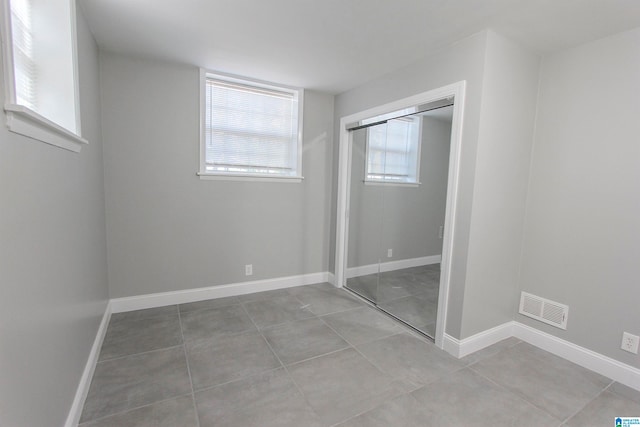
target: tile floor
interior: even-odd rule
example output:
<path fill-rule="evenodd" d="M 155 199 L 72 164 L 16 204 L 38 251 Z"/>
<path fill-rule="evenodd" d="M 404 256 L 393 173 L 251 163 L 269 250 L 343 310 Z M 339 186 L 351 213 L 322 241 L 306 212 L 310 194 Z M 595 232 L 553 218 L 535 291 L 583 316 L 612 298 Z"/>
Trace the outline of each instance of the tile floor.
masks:
<path fill-rule="evenodd" d="M 347 293 L 328 284 L 309 286 L 118 314 L 112 316 L 81 419 L 82 427 L 114 426 L 193 427 L 228 426 L 292 427 L 463 426 L 611 426 L 614 416 L 640 416 L 640 393 L 513 338 L 459 360 L 436 348 L 432 343 L 412 332 Z"/>
<path fill-rule="evenodd" d="M 415 267 L 368 275 L 351 278 L 347 280 L 346 286 L 361 296 L 375 303 L 384 310 L 433 338 L 435 334 L 436 319 L 440 279 L 440 264 L 433 264 L 424 266 Z"/>

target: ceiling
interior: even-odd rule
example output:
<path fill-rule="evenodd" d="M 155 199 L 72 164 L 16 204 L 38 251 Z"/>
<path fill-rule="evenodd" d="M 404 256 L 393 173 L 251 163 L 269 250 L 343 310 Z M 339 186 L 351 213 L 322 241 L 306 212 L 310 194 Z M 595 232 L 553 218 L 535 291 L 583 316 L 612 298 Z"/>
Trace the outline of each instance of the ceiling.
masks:
<path fill-rule="evenodd" d="M 107 51 L 196 65 L 216 71 L 278 83 L 334 93 L 340 93 L 416 61 L 431 52 L 484 29 L 490 27 L 538 53 L 545 54 L 640 26 L 640 0 L 78 0 L 100 47 Z"/>

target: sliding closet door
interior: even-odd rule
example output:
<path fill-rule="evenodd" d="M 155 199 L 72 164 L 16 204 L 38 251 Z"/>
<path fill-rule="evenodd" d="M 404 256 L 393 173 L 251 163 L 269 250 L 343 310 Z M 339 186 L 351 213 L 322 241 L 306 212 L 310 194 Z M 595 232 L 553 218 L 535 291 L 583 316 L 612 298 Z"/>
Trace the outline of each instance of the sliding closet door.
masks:
<path fill-rule="evenodd" d="M 352 143 L 348 232 L 348 242 L 346 279 L 346 287 L 374 303 L 378 303 L 378 283 L 380 258 L 383 198 L 382 186 L 369 185 L 366 179 L 366 172 L 369 162 L 367 156 L 369 149 L 369 143 L 370 129 L 375 128 L 380 129 L 384 134 L 386 127 L 385 123 L 367 128 L 357 129 L 352 132 Z"/>

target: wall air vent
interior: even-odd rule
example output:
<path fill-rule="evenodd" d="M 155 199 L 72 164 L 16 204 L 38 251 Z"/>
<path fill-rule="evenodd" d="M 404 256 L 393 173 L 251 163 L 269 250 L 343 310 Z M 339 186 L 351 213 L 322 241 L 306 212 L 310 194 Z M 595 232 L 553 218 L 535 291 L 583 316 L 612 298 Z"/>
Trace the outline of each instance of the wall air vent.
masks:
<path fill-rule="evenodd" d="M 519 313 L 537 320 L 565 330 L 567 326 L 568 312 L 568 306 L 524 292 L 522 291 L 519 309 Z"/>

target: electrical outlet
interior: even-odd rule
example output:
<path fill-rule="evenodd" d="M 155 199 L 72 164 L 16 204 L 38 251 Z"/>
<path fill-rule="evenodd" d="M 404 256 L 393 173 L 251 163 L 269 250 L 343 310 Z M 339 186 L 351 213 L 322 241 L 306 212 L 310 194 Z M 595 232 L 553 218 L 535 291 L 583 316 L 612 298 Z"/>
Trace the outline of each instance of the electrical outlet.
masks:
<path fill-rule="evenodd" d="M 444 230 L 444 226 L 440 226 L 439 228 L 438 237 L 442 239 L 443 237 Z"/>
<path fill-rule="evenodd" d="M 252 264 L 247 264 L 249 265 L 245 265 L 245 275 L 247 276 L 251 276 L 253 273 L 252 268 Z"/>
<path fill-rule="evenodd" d="M 388 249 L 387 253 L 387 257 L 390 258 L 393 256 L 393 249 Z"/>
<path fill-rule="evenodd" d="M 627 332 L 623 332 L 621 348 L 626 351 L 636 354 L 638 354 L 638 349 L 640 337 L 631 334 Z"/>

